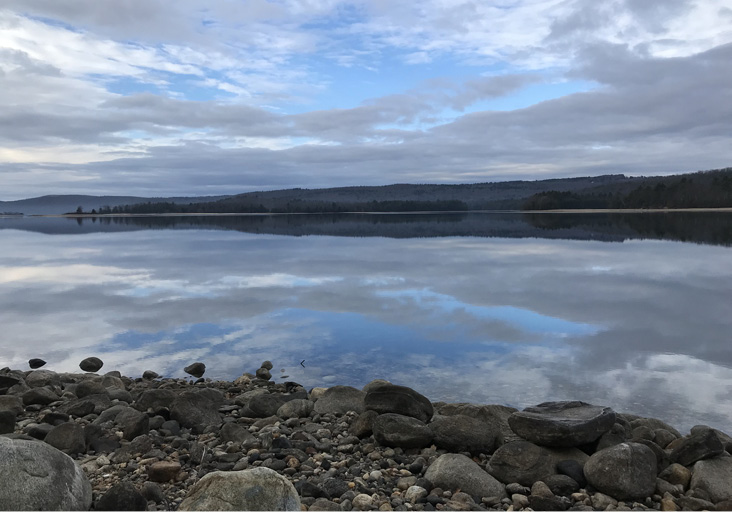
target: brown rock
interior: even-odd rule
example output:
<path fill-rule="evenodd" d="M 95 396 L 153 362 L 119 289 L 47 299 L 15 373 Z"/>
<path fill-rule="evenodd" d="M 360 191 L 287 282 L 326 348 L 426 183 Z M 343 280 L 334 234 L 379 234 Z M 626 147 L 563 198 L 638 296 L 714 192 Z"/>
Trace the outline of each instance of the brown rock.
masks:
<path fill-rule="evenodd" d="M 161 461 L 154 463 L 147 468 L 148 477 L 150 481 L 157 482 L 167 482 L 176 478 L 181 470 L 181 465 L 176 462 Z"/>

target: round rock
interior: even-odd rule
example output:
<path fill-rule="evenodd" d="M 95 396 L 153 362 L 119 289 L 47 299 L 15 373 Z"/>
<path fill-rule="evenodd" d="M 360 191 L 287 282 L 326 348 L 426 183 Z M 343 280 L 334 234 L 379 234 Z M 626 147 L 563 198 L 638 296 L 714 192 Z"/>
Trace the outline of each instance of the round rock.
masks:
<path fill-rule="evenodd" d="M 88 357 L 80 362 L 79 366 L 83 371 L 88 372 L 97 372 L 102 368 L 103 364 L 102 360 L 96 357 Z"/>
<path fill-rule="evenodd" d="M 200 378 L 204 375 L 206 368 L 205 364 L 201 362 L 196 362 L 189 365 L 184 368 L 184 372 L 189 374 L 196 378 Z"/>
<path fill-rule="evenodd" d="M 464 492 L 478 498 L 489 497 L 506 498 L 505 486 L 491 476 L 467 456 L 460 454 L 443 454 L 430 465 L 425 474 L 425 478 L 435 487 L 451 490 L 459 489 Z"/>
<path fill-rule="evenodd" d="M 557 473 L 555 468 L 556 462 L 548 450 L 527 441 L 516 441 L 505 444 L 497 449 L 490 459 L 487 468 L 488 472 L 496 478 L 506 484 L 516 482 L 524 486 L 529 486 L 545 477 Z"/>
<path fill-rule="evenodd" d="M 615 422 L 616 414 L 611 408 L 592 405 L 581 401 L 562 401 L 558 402 L 546 402 L 513 414 L 507 419 L 512 430 L 522 438 L 539 445 L 558 447 L 574 447 L 590 443 L 596 440 L 611 428 Z"/>
<path fill-rule="evenodd" d="M 589 484 L 601 492 L 619 500 L 640 500 L 653 494 L 656 484 L 657 464 L 656 457 L 651 449 L 640 443 L 622 443 L 594 453 L 584 466 L 584 473 Z"/>

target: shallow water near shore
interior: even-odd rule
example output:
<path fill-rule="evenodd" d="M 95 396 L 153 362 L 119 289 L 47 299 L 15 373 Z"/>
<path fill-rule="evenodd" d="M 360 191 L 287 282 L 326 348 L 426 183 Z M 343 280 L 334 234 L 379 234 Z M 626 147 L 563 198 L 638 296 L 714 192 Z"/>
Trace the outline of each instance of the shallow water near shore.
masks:
<path fill-rule="evenodd" d="M 454 215 L 259 216 L 215 218 L 70 219 L 66 218 L 0 219 L 0 366 L 25 367 L 29 358 L 42 357 L 55 371 L 78 371 L 78 361 L 93 354 L 105 361 L 104 369 L 138 377 L 147 368 L 169 376 L 183 376 L 182 367 L 196 360 L 207 364 L 206 377 L 231 380 L 268 359 L 274 362 L 273 378 L 314 386 L 345 384 L 360 386 L 377 377 L 412 387 L 434 400 L 496 403 L 522 407 L 549 400 L 578 399 L 665 420 L 683 431 L 700 422 L 729 432 L 732 419 L 732 214 L 667 214 L 618 216 L 462 214 Z"/>

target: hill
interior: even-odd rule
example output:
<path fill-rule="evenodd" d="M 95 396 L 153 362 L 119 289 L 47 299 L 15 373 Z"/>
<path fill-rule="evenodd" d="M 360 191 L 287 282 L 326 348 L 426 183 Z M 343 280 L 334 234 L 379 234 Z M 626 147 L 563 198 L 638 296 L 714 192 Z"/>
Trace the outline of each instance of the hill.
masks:
<path fill-rule="evenodd" d="M 93 209 L 98 210 L 106 206 L 112 207 L 150 202 L 170 202 L 176 204 L 187 204 L 193 202 L 220 200 L 229 196 L 184 197 L 149 198 L 132 196 L 103 196 L 81 195 L 47 195 L 33 198 L 11 201 L 0 201 L 0 212 L 16 212 L 28 215 L 35 214 L 46 215 L 61 214 L 75 211 L 81 206 L 84 212 L 89 212 Z"/>

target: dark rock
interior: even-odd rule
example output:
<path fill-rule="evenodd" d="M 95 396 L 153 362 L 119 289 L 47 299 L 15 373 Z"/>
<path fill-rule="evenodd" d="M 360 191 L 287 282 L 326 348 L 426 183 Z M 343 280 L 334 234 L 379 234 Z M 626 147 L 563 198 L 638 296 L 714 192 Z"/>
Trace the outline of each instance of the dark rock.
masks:
<path fill-rule="evenodd" d="M 44 439 L 45 442 L 65 453 L 70 455 L 74 455 L 85 451 L 86 447 L 84 432 L 82 427 L 76 423 L 68 422 L 54 427 L 48 433 Z"/>
<path fill-rule="evenodd" d="M 407 387 L 390 384 L 381 384 L 383 385 L 371 387 L 364 397 L 364 405 L 366 410 L 375 410 L 378 414 L 393 413 L 413 417 L 425 423 L 429 422 L 434 413 L 432 403 L 424 396 L 412 389 Z"/>
<path fill-rule="evenodd" d="M 659 446 L 655 443 L 651 441 L 644 439 L 638 439 L 636 442 L 644 445 L 648 447 L 653 451 L 657 461 L 657 474 L 664 470 L 670 463 L 670 459 L 668 454 Z"/>
<path fill-rule="evenodd" d="M 185 367 L 183 371 L 196 378 L 200 378 L 204 375 L 206 368 L 205 364 L 201 362 L 197 362 Z"/>
<path fill-rule="evenodd" d="M 341 415 L 353 411 L 359 414 L 365 410 L 364 405 L 365 392 L 349 386 L 334 386 L 327 389 L 319 399 L 315 402 L 314 411 L 318 414 L 330 414 Z"/>
<path fill-rule="evenodd" d="M 43 359 L 37 358 L 33 358 L 28 361 L 28 363 L 30 368 L 33 369 L 37 369 L 47 364 Z"/>
<path fill-rule="evenodd" d="M 317 498 L 324 497 L 330 499 L 330 495 L 320 487 L 306 480 L 296 482 L 295 488 L 301 497 L 310 497 Z"/>
<path fill-rule="evenodd" d="M 106 389 L 99 380 L 93 380 L 89 379 L 81 382 L 76 386 L 75 391 L 76 396 L 81 399 L 91 395 L 106 394 L 108 393 Z"/>
<path fill-rule="evenodd" d="M 469 452 L 473 454 L 484 453 L 490 453 L 494 452 L 496 436 L 501 433 L 491 430 L 490 425 L 468 416 L 463 415 L 445 416 L 438 415 L 433 417 L 433 421 L 428 425 L 433 434 L 433 441 L 436 446 L 449 452 Z"/>
<path fill-rule="evenodd" d="M 698 511 L 713 510 L 715 505 L 707 500 L 692 497 L 683 495 L 676 499 L 678 504 L 681 510 Z"/>
<path fill-rule="evenodd" d="M 34 370 L 25 376 L 25 382 L 30 388 L 34 388 L 50 386 L 60 386 L 61 382 L 59 375 L 55 372 L 48 370 Z"/>
<path fill-rule="evenodd" d="M 88 357 L 80 362 L 79 366 L 83 371 L 88 372 L 97 372 L 102 368 L 103 364 L 102 360 L 96 357 Z"/>
<path fill-rule="evenodd" d="M 590 443 L 596 440 L 611 428 L 615 422 L 616 414 L 611 408 L 591 405 L 581 401 L 566 401 L 562 402 L 546 402 L 533 407 L 527 408 L 510 416 L 508 422 L 512 430 L 521 437 L 533 443 L 546 446 L 567 447 L 574 447 Z"/>
<path fill-rule="evenodd" d="M 92 413 L 99 414 L 112 406 L 112 404 L 109 395 L 105 393 L 106 394 L 96 394 L 87 396 L 78 402 L 74 402 L 77 404 L 83 403 L 83 402 L 92 404 L 94 408 Z M 71 405 L 69 402 L 68 409 L 66 405 L 60 407 L 63 411 L 73 416 L 76 416 L 71 411 Z M 89 407 L 79 405 L 80 408 L 84 408 Z"/>
<path fill-rule="evenodd" d="M 223 425 L 219 434 L 219 437 L 223 443 L 231 441 L 239 444 L 245 443 L 253 439 L 254 437 L 247 429 L 238 424 L 232 422 L 228 422 Z"/>
<path fill-rule="evenodd" d="M 89 510 L 92 502 L 92 491 L 91 486 L 82 469 L 71 458 L 49 445 L 41 442 L 0 437 L 0 504 L 4 510 Z"/>
<path fill-rule="evenodd" d="M 67 414 L 59 411 L 53 411 L 43 415 L 41 418 L 41 422 L 50 424 L 56 426 L 69 421 L 71 417 Z"/>
<path fill-rule="evenodd" d="M 432 432 L 427 425 L 415 418 L 396 414 L 390 413 L 388 414 L 382 414 L 376 417 L 373 422 L 373 436 L 381 445 L 404 448 L 422 448 L 430 445 L 433 437 Z"/>
<path fill-rule="evenodd" d="M 260 366 L 268 370 L 272 370 L 273 369 L 273 365 L 271 361 L 267 360 L 260 365 Z"/>
<path fill-rule="evenodd" d="M 176 436 L 180 434 L 181 429 L 180 425 L 177 421 L 173 420 L 166 420 L 161 426 L 162 429 L 169 431 L 172 435 Z"/>
<path fill-rule="evenodd" d="M 544 477 L 543 481 L 549 488 L 554 495 L 567 496 L 578 491 L 580 487 L 579 483 L 571 477 L 564 474 L 555 474 Z"/>
<path fill-rule="evenodd" d="M 584 475 L 583 466 L 578 462 L 574 460 L 564 460 L 557 463 L 555 467 L 558 473 L 562 475 L 565 475 L 573 479 L 582 488 L 586 487 L 587 483 Z"/>
<path fill-rule="evenodd" d="M 5 434 L 14 432 L 16 423 L 16 415 L 13 411 L 7 410 L 0 410 L 0 434 Z"/>
<path fill-rule="evenodd" d="M 131 440 L 138 436 L 148 434 L 150 429 L 149 425 L 150 421 L 148 415 L 130 407 L 128 407 L 116 414 L 115 421 L 123 431 L 123 439 L 127 440 Z"/>
<path fill-rule="evenodd" d="M 178 462 L 161 461 L 151 464 L 147 469 L 147 474 L 150 481 L 157 482 L 167 482 L 175 479 L 181 471 L 181 466 Z"/>
<path fill-rule="evenodd" d="M 691 490 L 702 490 L 706 491 L 711 500 L 715 503 L 728 500 L 732 500 L 732 457 L 727 456 L 701 460 L 694 464 L 691 479 L 689 486 Z"/>
<path fill-rule="evenodd" d="M 181 426 L 203 430 L 202 429 L 210 425 L 220 425 L 222 421 L 221 417 L 218 411 L 218 405 L 210 401 L 206 396 L 194 391 L 187 391 L 180 394 L 173 403 L 171 409 L 171 418 L 179 422 Z"/>
<path fill-rule="evenodd" d="M 78 401 L 69 402 L 64 408 L 65 412 L 71 416 L 76 417 L 83 417 L 89 414 L 94 413 L 95 409 L 95 405 L 93 401 L 89 400 L 76 400 Z"/>
<path fill-rule="evenodd" d="M 167 500 L 160 487 L 157 483 L 148 481 L 143 483 L 141 491 L 142 496 L 148 501 L 152 501 L 158 504 L 168 501 Z"/>
<path fill-rule="evenodd" d="M 493 476 L 505 484 L 515 482 L 525 486 L 530 486 L 535 482 L 541 480 L 545 477 L 556 473 L 555 463 L 549 451 L 528 441 L 516 441 L 505 444 L 497 449 L 490 459 L 486 469 Z"/>
<path fill-rule="evenodd" d="M 719 438 L 711 428 L 707 429 L 701 429 L 685 438 L 681 442 L 670 454 L 671 461 L 686 466 L 688 466 L 700 460 L 718 456 L 724 452 L 724 447 Z"/>
<path fill-rule="evenodd" d="M 263 418 L 277 415 L 277 411 L 288 401 L 287 397 L 283 394 L 279 393 L 266 393 L 256 395 L 251 398 L 248 403 L 248 407 L 255 417 L 259 418 Z"/>
<path fill-rule="evenodd" d="M 36 439 L 40 440 L 44 440 L 48 434 L 55 426 L 48 424 L 37 424 L 26 427 L 25 432 L 30 436 Z"/>
<path fill-rule="evenodd" d="M 727 452 L 732 452 L 732 437 L 725 433 L 717 429 L 714 429 L 708 426 L 704 425 L 697 425 L 692 427 L 690 433 L 694 434 L 705 429 L 711 429 L 717 436 Z"/>
<path fill-rule="evenodd" d="M 24 410 L 22 399 L 20 397 L 11 395 L 0 395 L 0 411 L 8 411 L 13 412 L 16 416 L 21 414 Z"/>
<path fill-rule="evenodd" d="M 142 378 L 146 380 L 153 380 L 161 376 L 157 373 L 151 370 L 145 370 L 142 375 Z"/>
<path fill-rule="evenodd" d="M 673 441 L 678 438 L 674 434 L 665 429 L 656 429 L 654 432 L 654 442 L 664 449 Z"/>
<path fill-rule="evenodd" d="M 476 498 L 489 497 L 497 497 L 502 498 L 506 497 L 504 486 L 469 458 L 460 454 L 444 454 L 437 458 L 428 468 L 424 476 L 435 487 L 451 490 L 460 490 Z"/>
<path fill-rule="evenodd" d="M 323 481 L 321 485 L 323 491 L 329 495 L 334 498 L 339 498 L 345 493 L 349 491 L 348 483 L 343 480 L 336 478 L 328 478 Z"/>
<path fill-rule="evenodd" d="M 145 390 L 137 399 L 134 404 L 134 407 L 141 411 L 145 411 L 151 409 L 156 412 L 163 408 L 169 407 L 173 402 L 177 396 L 174 391 L 167 389 L 151 389 L 149 390 Z"/>
<path fill-rule="evenodd" d="M 563 511 L 569 509 L 569 504 L 562 500 L 554 496 L 544 496 L 530 495 L 528 498 L 530 507 L 534 510 L 549 511 Z"/>
<path fill-rule="evenodd" d="M 153 442 L 149 435 L 142 435 L 144 436 L 139 436 L 127 444 L 122 446 L 115 451 L 110 458 L 111 462 L 118 463 L 128 462 L 133 457 L 147 453 L 153 448 Z"/>
<path fill-rule="evenodd" d="M 603 493 L 607 494 L 619 500 L 638 500 L 652 495 L 655 489 L 656 484 L 657 464 L 656 457 L 651 449 L 644 445 L 636 443 L 623 443 L 594 453 L 583 467 L 588 483 Z"/>
<path fill-rule="evenodd" d="M 623 415 L 628 420 L 631 430 L 641 426 L 646 426 L 652 430 L 664 429 L 674 434 L 677 438 L 681 436 L 680 432 L 668 424 L 655 418 L 648 418 L 626 414 Z"/>
<path fill-rule="evenodd" d="M 147 500 L 130 482 L 121 482 L 110 488 L 95 504 L 95 510 L 113 511 L 117 510 L 122 511 L 143 511 L 147 510 Z"/>
<path fill-rule="evenodd" d="M 111 387 L 106 390 L 110 400 L 116 400 L 130 404 L 133 402 L 133 398 L 130 392 L 124 389 L 122 389 Z"/>
<path fill-rule="evenodd" d="M 59 396 L 49 388 L 45 387 L 36 387 L 22 394 L 22 400 L 24 405 L 31 405 L 36 404 L 43 405 L 47 405 L 59 400 Z"/>
<path fill-rule="evenodd" d="M 265 380 L 270 380 L 271 378 L 271 374 L 269 370 L 265 368 L 260 368 L 256 370 L 256 376 L 258 379 Z"/>
<path fill-rule="evenodd" d="M 340 504 L 336 503 L 325 498 L 317 498 L 313 503 L 307 510 L 314 511 L 341 511 L 342 509 Z"/>
<path fill-rule="evenodd" d="M 372 435 L 373 421 L 379 414 L 372 410 L 366 410 L 357 417 L 351 424 L 348 430 L 349 434 L 356 436 L 360 438 Z"/>

